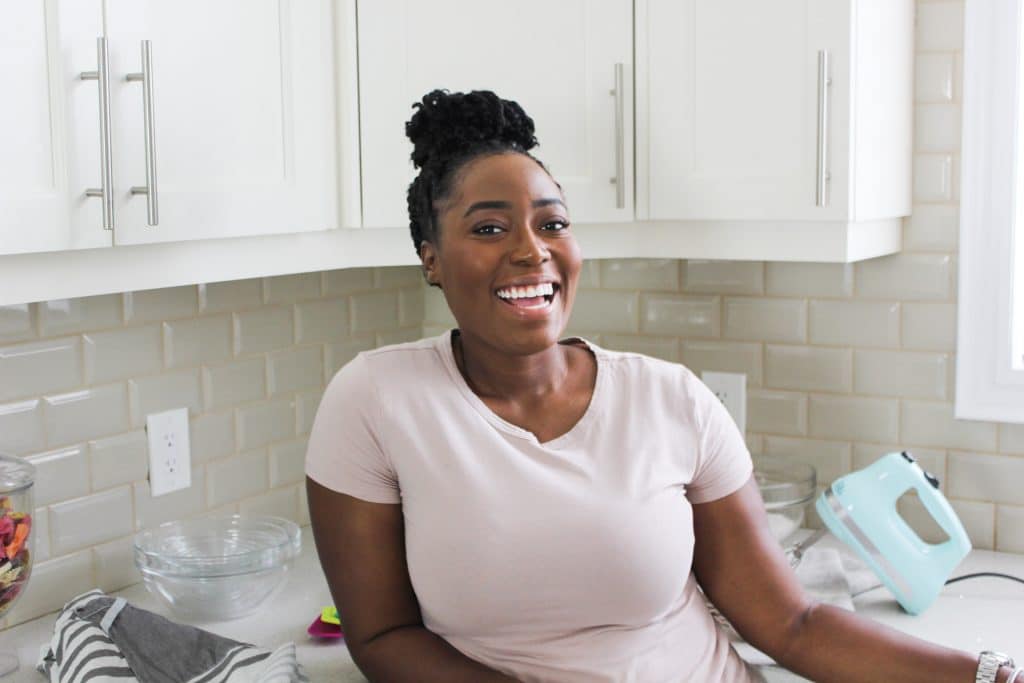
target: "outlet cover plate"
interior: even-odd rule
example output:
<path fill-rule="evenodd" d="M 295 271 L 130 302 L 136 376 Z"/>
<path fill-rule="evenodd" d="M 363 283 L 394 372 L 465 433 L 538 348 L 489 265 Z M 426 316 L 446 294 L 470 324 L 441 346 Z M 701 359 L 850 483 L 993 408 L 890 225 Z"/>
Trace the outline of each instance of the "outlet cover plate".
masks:
<path fill-rule="evenodd" d="M 191 469 L 188 412 L 186 407 L 148 415 L 146 428 L 149 448 L 149 476 L 151 495 L 155 497 L 191 486 Z"/>
<path fill-rule="evenodd" d="M 741 434 L 745 436 L 746 418 L 746 375 L 742 373 L 717 372 L 706 371 L 701 373 L 701 377 L 704 382 L 725 406 L 735 422 Z"/>

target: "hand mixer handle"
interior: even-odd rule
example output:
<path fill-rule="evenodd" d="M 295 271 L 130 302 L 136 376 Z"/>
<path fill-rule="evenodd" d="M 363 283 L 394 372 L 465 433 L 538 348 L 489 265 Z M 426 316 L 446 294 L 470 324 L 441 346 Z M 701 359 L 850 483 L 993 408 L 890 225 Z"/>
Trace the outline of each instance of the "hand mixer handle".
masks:
<path fill-rule="evenodd" d="M 948 540 L 933 546 L 933 552 L 942 555 L 948 555 L 952 564 L 958 563 L 971 549 L 971 544 L 967 533 L 952 507 L 938 489 L 938 482 L 933 477 L 929 480 L 922 477 L 912 485 L 926 509 L 932 517 L 948 536 Z"/>

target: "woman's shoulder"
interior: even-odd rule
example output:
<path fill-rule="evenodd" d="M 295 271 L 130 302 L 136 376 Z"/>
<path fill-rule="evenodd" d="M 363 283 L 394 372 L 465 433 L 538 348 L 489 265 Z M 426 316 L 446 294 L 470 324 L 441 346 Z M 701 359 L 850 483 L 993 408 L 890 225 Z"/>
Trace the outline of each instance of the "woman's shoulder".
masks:
<path fill-rule="evenodd" d="M 400 343 L 386 345 L 360 351 L 337 370 L 328 385 L 328 391 L 367 389 L 372 385 L 377 388 L 397 385 L 409 387 L 412 382 L 429 380 L 444 368 L 439 351 L 440 338 L 435 337 Z"/>

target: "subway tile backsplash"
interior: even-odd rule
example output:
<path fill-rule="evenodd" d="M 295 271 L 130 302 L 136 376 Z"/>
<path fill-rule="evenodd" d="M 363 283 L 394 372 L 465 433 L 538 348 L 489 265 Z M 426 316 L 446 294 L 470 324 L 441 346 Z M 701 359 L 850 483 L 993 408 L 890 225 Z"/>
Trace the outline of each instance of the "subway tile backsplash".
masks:
<path fill-rule="evenodd" d="M 455 323 L 439 290 L 425 285 L 418 268 L 349 269 L 0 307 L 0 450 L 26 456 L 37 466 L 36 567 L 32 583 L 5 623 L 18 623 L 60 607 L 68 597 L 95 586 L 110 591 L 139 580 L 131 559 L 131 533 L 147 526 L 212 510 L 269 512 L 307 523 L 303 462 L 308 434 L 324 388 L 335 372 L 363 349 L 440 333 Z M 633 350 L 705 370 L 744 372 L 748 378 L 747 442 L 754 452 L 792 456 L 815 465 L 822 485 L 893 450 L 910 449 L 937 476 L 977 547 L 1024 552 L 1024 426 L 955 420 L 952 407 L 956 344 L 956 255 L 959 228 L 957 194 L 963 1 L 919 2 L 917 24 L 914 202 L 900 254 L 852 264 L 685 261 L 666 259 L 585 261 L 569 331 L 613 349 Z M 188 407 L 192 461 L 192 487 L 156 498 L 150 494 L 144 424 L 148 412 Z"/>

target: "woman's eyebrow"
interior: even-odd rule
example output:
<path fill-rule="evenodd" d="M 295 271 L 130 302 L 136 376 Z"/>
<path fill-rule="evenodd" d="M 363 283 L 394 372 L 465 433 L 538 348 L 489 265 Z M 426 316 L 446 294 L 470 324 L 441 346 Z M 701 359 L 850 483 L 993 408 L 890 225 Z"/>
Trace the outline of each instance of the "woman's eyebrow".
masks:
<path fill-rule="evenodd" d="M 473 203 L 467 209 L 463 217 L 467 216 L 474 211 L 488 209 L 508 209 L 512 207 L 511 202 L 500 200 L 487 200 Z M 539 208 L 551 205 L 557 204 L 565 207 L 564 202 L 559 198 L 543 198 L 532 201 L 532 208 Z"/>

